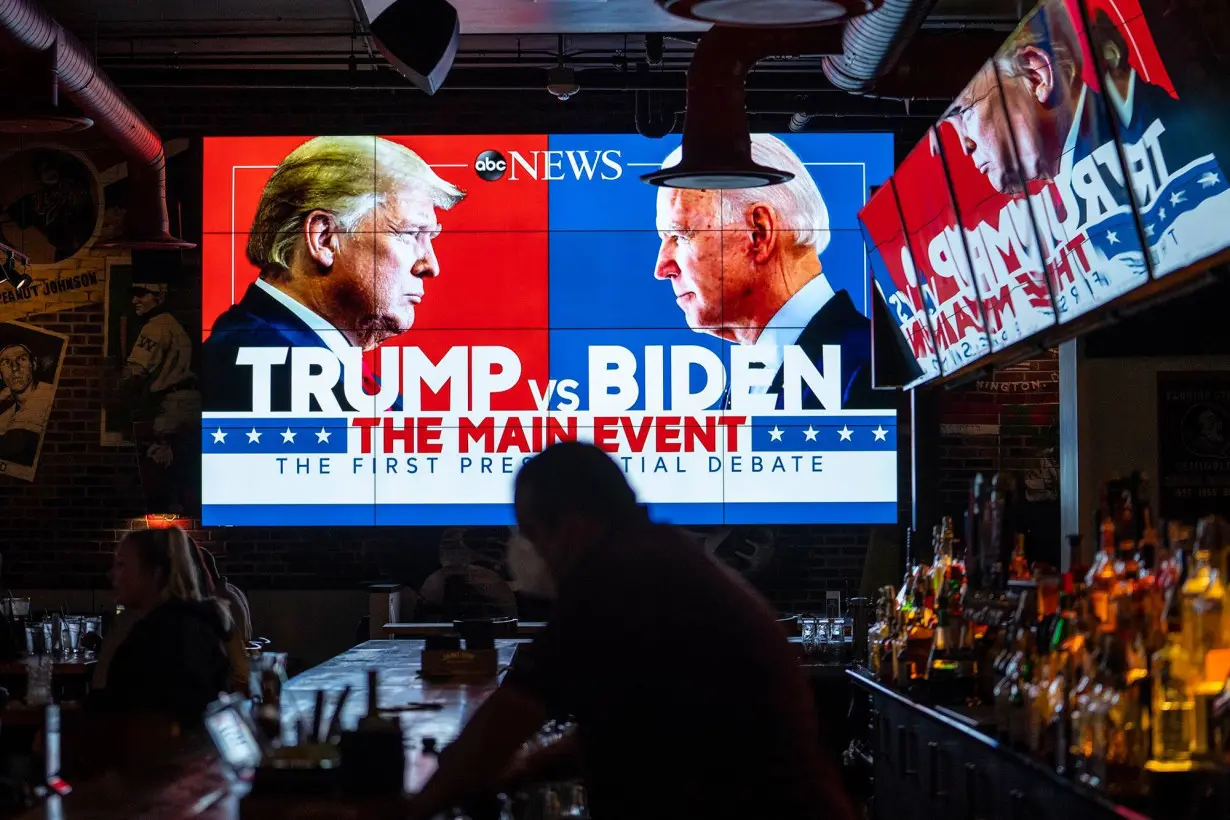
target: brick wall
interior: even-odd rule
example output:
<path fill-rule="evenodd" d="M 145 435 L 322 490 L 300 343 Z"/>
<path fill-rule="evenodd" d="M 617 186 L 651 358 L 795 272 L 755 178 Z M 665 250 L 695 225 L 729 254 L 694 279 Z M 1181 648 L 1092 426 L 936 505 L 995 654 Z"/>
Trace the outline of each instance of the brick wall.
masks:
<path fill-rule="evenodd" d="M 966 507 L 973 477 L 980 472 L 988 478 L 996 472 L 1010 472 L 1023 487 L 1022 526 L 1028 531 L 1030 556 L 1045 561 L 1052 553 L 1057 560 L 1059 541 L 1058 473 L 1059 372 L 1056 350 L 941 395 L 939 480 L 941 509 L 945 515 L 959 516 Z"/>
<path fill-rule="evenodd" d="M 0 515 L 3 521 L 3 585 L 10 588 L 94 588 L 106 585 L 105 575 L 116 538 L 132 526 L 144 526 L 144 502 L 135 447 L 100 445 L 100 417 L 105 385 L 115 370 L 104 349 L 104 308 L 96 303 L 57 313 L 30 316 L 24 320 L 71 336 L 35 482 L 27 483 L 0 476 Z M 443 92 L 433 99 L 412 92 L 270 92 L 230 90 L 197 92 L 135 91 L 129 96 L 166 138 L 220 134 L 468 132 L 620 132 L 633 130 L 633 95 L 585 93 L 564 104 L 543 92 L 498 94 Z M 250 589 L 344 588 L 366 581 L 393 579 L 416 584 L 438 566 L 439 528 L 286 528 L 194 529 L 196 536 L 217 554 L 225 572 Z M 773 561 L 754 580 L 782 611 L 821 609 L 825 589 L 857 589 L 863 571 L 871 527 L 786 527 L 776 530 Z M 818 127 L 896 131 L 903 150 L 916 142 L 920 126 L 909 120 L 834 120 Z M 199 215 L 199 170 L 189 170 L 170 180 L 172 192 L 179 192 L 188 232 Z M 908 520 L 908 416 L 903 409 L 901 443 L 901 521 Z M 785 117 L 753 117 L 755 128 L 783 130 Z M 96 255 L 87 264 L 102 265 Z"/>

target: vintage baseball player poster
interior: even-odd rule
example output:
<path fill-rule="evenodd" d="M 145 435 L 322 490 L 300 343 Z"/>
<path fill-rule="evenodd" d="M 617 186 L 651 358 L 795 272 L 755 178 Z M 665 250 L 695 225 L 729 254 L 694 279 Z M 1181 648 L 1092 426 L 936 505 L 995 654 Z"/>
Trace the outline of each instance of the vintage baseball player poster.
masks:
<path fill-rule="evenodd" d="M 68 336 L 19 322 L 2 322 L 0 326 L 0 474 L 31 482 L 35 477 L 46 431 L 51 417 L 68 342 Z"/>

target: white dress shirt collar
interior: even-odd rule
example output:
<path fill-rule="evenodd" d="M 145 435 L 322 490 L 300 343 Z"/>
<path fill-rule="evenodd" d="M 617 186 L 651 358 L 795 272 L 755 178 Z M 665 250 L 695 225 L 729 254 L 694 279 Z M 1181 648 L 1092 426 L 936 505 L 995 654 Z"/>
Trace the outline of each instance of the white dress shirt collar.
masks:
<path fill-rule="evenodd" d="M 255 285 L 288 309 L 314 332 L 318 335 L 327 348 L 336 355 L 343 356 L 343 351 L 354 348 L 347 338 L 329 322 L 284 292 L 262 279 L 257 278 Z"/>
<path fill-rule="evenodd" d="M 779 349 L 796 344 L 803 330 L 835 294 L 825 275 L 821 273 L 810 280 L 785 303 L 769 321 L 756 341 L 756 345 L 766 345 Z"/>
<path fill-rule="evenodd" d="M 809 281 L 783 305 L 764 327 L 755 344 L 769 371 L 776 374 L 784 362 L 784 348 L 796 344 L 804 329 L 835 294 L 822 272 Z M 768 393 L 769 385 L 757 385 L 749 389 L 752 394 Z"/>
<path fill-rule="evenodd" d="M 1075 148 L 1080 136 L 1081 125 L 1085 114 L 1084 110 L 1087 100 L 1088 86 L 1082 84 L 1081 90 L 1074 109 L 1074 114 L 1070 128 L 1066 137 L 1056 183 L 1062 180 L 1064 184 L 1070 186 L 1075 156 Z"/>
<path fill-rule="evenodd" d="M 1107 94 L 1122 123 L 1126 125 L 1130 124 L 1134 108 L 1134 95 L 1136 87 L 1136 71 L 1132 70 L 1129 74 L 1128 90 L 1125 97 L 1120 95 L 1117 85 L 1104 77 L 1103 79 L 1107 87 Z"/>

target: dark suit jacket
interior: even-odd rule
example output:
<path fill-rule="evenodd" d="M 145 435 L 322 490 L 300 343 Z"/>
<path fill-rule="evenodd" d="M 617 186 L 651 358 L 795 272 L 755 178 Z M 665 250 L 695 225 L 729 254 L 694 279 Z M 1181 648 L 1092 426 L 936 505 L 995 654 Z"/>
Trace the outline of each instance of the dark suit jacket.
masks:
<path fill-rule="evenodd" d="M 235 364 L 238 349 L 244 347 L 327 347 L 321 338 L 292 312 L 256 285 L 251 285 L 238 304 L 232 306 L 215 321 L 211 334 L 203 345 L 202 368 L 204 410 L 216 412 L 252 412 L 252 368 Z M 289 357 L 286 365 L 272 367 L 271 386 L 271 411 L 288 413 L 292 408 Z M 344 412 L 354 410 L 345 399 L 341 378 L 332 391 Z M 310 410 L 317 412 L 321 409 L 313 399 Z"/>
<path fill-rule="evenodd" d="M 892 393 L 873 390 L 871 380 L 871 322 L 857 310 L 846 290 L 837 291 L 813 317 L 801 333 L 796 345 L 800 346 L 817 368 L 822 370 L 823 350 L 824 345 L 837 345 L 841 346 L 842 407 L 825 407 L 804 382 L 802 408 L 806 410 L 870 409 L 891 408 L 895 406 Z M 783 381 L 784 367 L 779 369 L 768 391 L 778 394 L 778 409 L 784 409 Z"/>

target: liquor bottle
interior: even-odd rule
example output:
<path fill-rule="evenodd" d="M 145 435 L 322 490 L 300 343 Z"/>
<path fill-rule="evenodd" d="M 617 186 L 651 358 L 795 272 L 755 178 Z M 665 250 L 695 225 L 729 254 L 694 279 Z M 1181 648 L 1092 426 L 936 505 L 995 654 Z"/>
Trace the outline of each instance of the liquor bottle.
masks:
<path fill-rule="evenodd" d="M 1014 482 L 1008 473 L 997 473 L 992 479 L 991 502 L 991 547 L 994 560 L 993 567 L 993 574 L 997 579 L 997 586 L 1003 586 L 1008 579 L 1008 567 L 1010 563 L 1010 550 L 1012 545 L 1009 541 L 1009 534 L 1015 524 L 1015 513 L 1013 496 Z"/>
<path fill-rule="evenodd" d="M 1181 633 L 1182 623 L 1182 609 L 1181 592 L 1182 584 L 1186 580 L 1187 558 L 1190 553 L 1193 530 L 1172 520 L 1167 526 L 1167 535 L 1166 544 L 1157 563 L 1156 582 L 1162 593 L 1163 607 L 1163 617 L 1166 632 Z"/>
<path fill-rule="evenodd" d="M 984 568 L 982 561 L 982 547 L 980 543 L 981 494 L 984 481 L 981 472 L 974 477 L 964 517 L 964 546 L 966 573 L 972 587 L 977 590 L 983 588 Z"/>
<path fill-rule="evenodd" d="M 1090 598 L 1094 614 L 1098 621 L 1098 630 L 1104 632 L 1111 631 L 1114 627 L 1113 614 L 1111 610 L 1111 599 L 1117 580 L 1115 569 L 1116 548 L 1114 520 L 1107 514 L 1102 519 L 1100 527 L 1101 549 L 1089 571 L 1086 582 L 1090 590 Z"/>
<path fill-rule="evenodd" d="M 951 652 L 955 642 L 952 635 L 951 614 L 945 597 L 938 602 L 936 611 L 937 619 L 927 663 L 926 676 L 927 680 L 948 679 L 954 676 L 957 667 L 951 658 Z"/>
<path fill-rule="evenodd" d="M 1022 532 L 1015 535 L 1013 549 L 1009 567 L 1009 579 L 1014 580 L 1030 580 L 1032 575 L 1025 552 L 1025 536 Z"/>
<path fill-rule="evenodd" d="M 1095 674 L 1095 681 L 1089 693 L 1084 709 L 1085 713 L 1083 727 L 1088 745 L 1086 758 L 1078 779 L 1082 783 L 1093 788 L 1101 788 L 1105 782 L 1107 751 L 1109 736 L 1109 703 L 1100 667 Z"/>
<path fill-rule="evenodd" d="M 1203 681 L 1204 658 L 1209 651 L 1225 648 L 1222 626 L 1224 610 L 1225 588 L 1219 573 L 1211 560 L 1209 545 L 1207 541 L 1198 542 L 1188 577 L 1181 589 L 1183 638 L 1184 649 L 1192 666 L 1190 673 Z"/>
<path fill-rule="evenodd" d="M 907 687 L 910 681 L 907 665 L 908 661 L 907 650 L 907 629 L 905 615 L 901 614 L 896 625 L 896 631 L 889 644 L 889 649 L 891 660 L 891 673 L 894 685 L 903 689 Z"/>
<path fill-rule="evenodd" d="M 1125 540 L 1119 542 L 1119 549 L 1114 566 L 1114 581 L 1111 587 L 1109 609 L 1111 620 L 1115 630 L 1124 635 L 1132 634 L 1137 628 L 1137 600 L 1136 595 L 1139 578 L 1139 568 L 1136 562 L 1136 542 Z"/>
<path fill-rule="evenodd" d="M 1008 631 L 1010 636 L 1008 641 L 1007 656 L 1002 665 L 1002 673 L 993 690 L 993 701 L 996 731 L 999 741 L 1011 745 L 1011 718 L 1012 714 L 1011 695 L 1024 660 L 1025 651 L 1024 640 L 1024 628 L 1014 624 L 1009 626 Z"/>
<path fill-rule="evenodd" d="M 1185 674 L 1188 664 L 1181 636 L 1173 632 L 1168 634 L 1166 645 L 1154 655 L 1151 665 L 1153 671 L 1152 738 L 1152 759 L 1165 765 L 1191 762 L 1194 724 L 1194 704 Z"/>
<path fill-rule="evenodd" d="M 1065 775 L 1070 772 L 1070 698 L 1076 670 L 1077 656 L 1083 645 L 1083 638 L 1076 632 L 1077 618 L 1070 595 L 1065 593 L 1060 598 L 1059 614 L 1055 619 L 1050 641 L 1050 652 L 1052 660 L 1052 676 L 1047 693 L 1047 730 L 1050 746 L 1053 751 L 1053 762 L 1057 772 Z"/>
<path fill-rule="evenodd" d="M 936 529 L 935 546 L 935 559 L 932 565 L 932 572 L 935 597 L 939 597 L 941 588 L 951 580 L 951 572 L 954 561 L 953 544 L 952 517 L 944 516 L 940 526 Z"/>
<path fill-rule="evenodd" d="M 1106 711 L 1106 743 L 1103 773 L 1103 784 L 1110 793 L 1117 795 L 1133 795 L 1140 792 L 1142 784 L 1141 774 L 1148 759 L 1148 736 L 1145 726 L 1145 716 L 1140 699 L 1140 689 L 1130 684 L 1126 648 L 1118 636 L 1108 636 L 1103 660 L 1104 699 Z"/>
<path fill-rule="evenodd" d="M 1049 704 L 1049 689 L 1055 673 L 1054 667 L 1055 659 L 1040 646 L 1041 653 L 1034 664 L 1034 676 L 1025 689 L 1028 703 L 1028 746 L 1031 754 L 1035 759 L 1048 763 L 1054 759 L 1054 750 L 1051 744 L 1052 736 L 1048 731 L 1050 711 Z"/>
<path fill-rule="evenodd" d="M 882 663 L 885 657 L 884 644 L 891 636 L 891 625 L 893 618 L 893 603 L 895 594 L 892 586 L 885 586 L 880 589 L 879 597 L 877 603 L 877 618 L 868 631 L 868 639 L 867 656 L 869 669 L 876 678 L 883 680 L 889 676 L 890 670 Z"/>
<path fill-rule="evenodd" d="M 1138 549 L 1136 561 L 1141 577 L 1151 574 L 1155 568 L 1158 556 L 1158 533 L 1149 508 L 1144 508 L 1143 517 L 1142 535 L 1138 543 Z"/>
<path fill-rule="evenodd" d="M 1096 684 L 1094 647 L 1088 643 L 1092 633 L 1085 632 L 1074 656 L 1074 675 L 1077 681 L 1069 696 L 1069 712 L 1070 716 L 1068 761 L 1071 775 L 1078 780 L 1083 779 L 1093 754 L 1093 700 Z"/>

